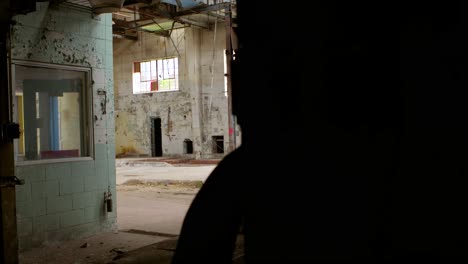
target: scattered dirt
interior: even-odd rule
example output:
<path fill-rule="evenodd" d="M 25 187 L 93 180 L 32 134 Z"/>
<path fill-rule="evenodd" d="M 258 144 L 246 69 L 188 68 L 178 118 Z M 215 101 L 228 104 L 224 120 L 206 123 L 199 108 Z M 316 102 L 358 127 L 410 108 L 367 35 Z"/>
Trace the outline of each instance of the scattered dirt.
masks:
<path fill-rule="evenodd" d="M 221 161 L 218 159 L 208 160 L 204 160 L 186 159 L 167 159 L 162 161 L 165 162 L 172 164 L 194 164 L 211 165 L 215 165 L 219 163 Z"/>
<path fill-rule="evenodd" d="M 193 159 L 173 158 L 148 158 L 146 159 L 142 159 L 132 160 L 131 163 L 136 164 L 140 163 L 157 162 L 163 162 L 171 164 L 175 164 L 180 165 L 180 164 L 187 165 L 216 165 L 222 160 L 220 159 L 203 159 L 205 160 L 197 159 Z"/>
<path fill-rule="evenodd" d="M 138 264 L 152 263 L 167 264 L 171 263 L 172 257 L 177 246 L 177 239 L 169 239 L 164 241 L 163 241 L 127 252 L 114 258 L 114 261 L 108 264 L 133 264 L 140 263 Z M 233 259 L 232 263 L 237 264 L 244 264 L 244 240 L 243 235 L 239 235 L 237 241 L 234 253 L 233 254 Z"/>
<path fill-rule="evenodd" d="M 172 198 L 176 199 L 178 195 L 179 196 L 194 196 L 201 189 L 197 186 L 201 186 L 201 183 L 197 184 L 196 183 L 186 184 L 166 184 L 155 182 L 148 182 L 144 183 L 140 181 L 136 180 L 127 185 L 127 181 L 125 184 L 117 185 L 117 192 L 133 193 L 137 192 L 146 197 L 158 198 Z"/>
<path fill-rule="evenodd" d="M 130 179 L 132 180 L 128 180 L 124 183 L 117 186 L 128 186 L 149 187 L 164 187 L 176 189 L 179 188 L 186 188 L 199 190 L 202 187 L 203 183 L 202 181 L 186 181 L 164 180 L 146 180 Z"/>
<path fill-rule="evenodd" d="M 108 263 L 118 256 L 126 252 L 168 239 L 167 237 L 162 237 L 151 235 L 121 232 L 116 233 L 101 233 L 90 237 L 53 244 L 39 248 L 32 249 L 28 251 L 20 253 L 20 264 L 87 264 Z"/>

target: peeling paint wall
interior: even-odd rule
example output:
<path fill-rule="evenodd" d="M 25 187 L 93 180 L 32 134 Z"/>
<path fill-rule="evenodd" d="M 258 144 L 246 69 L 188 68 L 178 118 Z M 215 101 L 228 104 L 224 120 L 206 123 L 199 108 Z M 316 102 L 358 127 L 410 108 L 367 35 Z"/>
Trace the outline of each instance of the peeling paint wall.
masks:
<path fill-rule="evenodd" d="M 202 158 L 219 157 L 223 155 L 214 154 L 211 140 L 214 135 L 224 136 L 226 147 L 228 143 L 227 99 L 224 93 L 224 59 L 225 37 L 224 25 L 219 22 L 214 42 L 214 31 L 208 31 L 191 28 L 175 30 L 172 35 L 177 50 L 170 40 L 163 37 L 147 33 L 140 34 L 139 40 L 114 39 L 115 110 L 116 114 L 116 155 L 146 155 L 151 156 L 151 130 L 150 117 L 161 117 L 162 125 L 162 144 L 164 156 L 184 155 L 184 140 L 189 139 L 193 141 L 194 157 Z M 158 92 L 145 94 L 133 94 L 132 83 L 132 72 L 133 62 L 181 55 L 179 56 L 179 91 Z"/>
<path fill-rule="evenodd" d="M 91 70 L 92 84 L 89 88 L 92 95 L 91 105 L 93 116 L 93 151 L 92 158 L 76 161 L 54 163 L 45 161 L 39 164 L 20 165 L 16 166 L 16 175 L 25 180 L 27 184 L 17 187 L 17 208 L 19 241 L 21 250 L 46 244 L 86 236 L 98 232 L 116 229 L 115 202 L 112 214 L 104 211 L 104 193 L 109 187 L 115 196 L 115 156 L 114 133 L 112 30 L 111 14 L 93 16 L 89 10 L 83 10 L 63 5 L 56 7 L 45 2 L 37 4 L 37 12 L 17 16 L 13 19 L 17 22 L 12 31 L 12 60 L 29 61 L 86 67 Z"/>

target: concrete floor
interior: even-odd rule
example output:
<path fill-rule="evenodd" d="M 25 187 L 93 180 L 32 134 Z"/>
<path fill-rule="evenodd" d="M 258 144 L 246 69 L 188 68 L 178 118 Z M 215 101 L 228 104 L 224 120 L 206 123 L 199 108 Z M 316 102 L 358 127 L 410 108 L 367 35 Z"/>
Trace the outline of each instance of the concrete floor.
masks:
<path fill-rule="evenodd" d="M 117 218 L 119 230 L 136 230 L 154 233 L 161 233 L 178 235 L 182 226 L 182 222 L 198 188 L 193 188 L 190 190 L 185 190 L 181 188 L 171 187 L 162 187 L 138 185 L 133 185 L 129 186 L 117 186 Z"/>
<path fill-rule="evenodd" d="M 94 236 L 31 250 L 20 254 L 20 264 L 47 263 L 56 264 L 68 263 L 72 264 L 85 263 L 110 263 L 114 258 L 119 257 L 131 252 L 137 252 L 129 255 L 134 257 L 140 254 L 140 248 L 151 248 L 155 243 L 171 239 L 179 234 L 183 220 L 192 200 L 204 181 L 215 167 L 215 164 L 173 164 L 156 161 L 138 163 L 136 159 L 118 159 L 116 168 L 117 180 L 117 219 L 119 232 L 99 234 Z M 126 263 L 132 258 L 122 258 L 118 263 Z M 89 243 L 87 247 L 81 248 L 85 243 Z"/>
<path fill-rule="evenodd" d="M 192 200 L 199 189 L 216 165 L 212 164 L 207 165 L 203 164 L 199 164 L 181 163 L 175 159 L 168 160 L 164 161 L 160 158 L 147 159 L 136 158 L 116 159 L 117 195 L 117 216 L 119 230 L 134 230 L 178 235 L 185 215 Z"/>
<path fill-rule="evenodd" d="M 111 261 L 120 254 L 130 251 L 155 243 L 168 239 L 167 237 L 128 233 L 124 232 L 116 233 L 102 233 L 91 237 L 54 244 L 42 248 L 38 248 L 21 253 L 19 257 L 20 264 L 70 264 L 107 263 Z M 88 246 L 82 248 L 87 242 Z"/>
<path fill-rule="evenodd" d="M 137 158 L 130 159 L 116 159 L 116 183 L 119 185 L 131 180 L 146 181 L 200 181 L 204 182 L 213 169 L 216 167 L 216 164 L 179 164 L 181 163 L 172 164 L 168 162 L 164 162 L 157 159 L 135 159 Z"/>

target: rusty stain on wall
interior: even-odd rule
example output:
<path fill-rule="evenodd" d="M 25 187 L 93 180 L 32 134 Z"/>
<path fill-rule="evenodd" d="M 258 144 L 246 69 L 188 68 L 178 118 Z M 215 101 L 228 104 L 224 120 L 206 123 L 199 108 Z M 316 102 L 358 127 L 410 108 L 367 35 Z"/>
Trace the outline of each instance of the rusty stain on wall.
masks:
<path fill-rule="evenodd" d="M 118 152 L 117 157 L 120 156 L 128 156 L 130 154 L 134 154 L 138 153 L 134 147 L 132 146 L 121 146 L 118 148 L 120 148 Z"/>
<path fill-rule="evenodd" d="M 167 116 L 167 130 L 166 134 L 169 140 L 170 142 L 171 140 L 171 134 L 170 134 L 172 130 L 172 126 L 171 113 L 171 109 L 169 105 L 167 112 L 168 113 Z"/>

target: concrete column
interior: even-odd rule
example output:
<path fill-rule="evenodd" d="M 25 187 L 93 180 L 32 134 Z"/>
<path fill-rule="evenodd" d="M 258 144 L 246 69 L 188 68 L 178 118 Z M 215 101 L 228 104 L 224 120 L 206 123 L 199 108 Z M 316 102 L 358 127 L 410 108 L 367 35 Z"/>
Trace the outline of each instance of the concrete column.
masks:
<path fill-rule="evenodd" d="M 195 158 L 201 159 L 202 147 L 204 141 L 203 130 L 203 114 L 202 107 L 203 107 L 201 71 L 200 63 L 201 59 L 201 33 L 199 29 L 193 28 L 187 28 L 185 34 L 186 60 L 187 74 L 186 78 L 187 86 L 190 90 L 192 115 L 192 124 L 193 148 L 195 154 Z"/>
<path fill-rule="evenodd" d="M 235 132 L 236 128 L 235 123 L 233 116 L 232 105 L 232 90 L 231 75 L 231 71 L 233 55 L 232 39 L 231 35 L 232 31 L 232 25 L 231 8 L 229 7 L 226 11 L 225 21 L 226 35 L 226 69 L 227 81 L 228 109 L 227 113 L 228 119 L 228 149 L 227 153 L 234 151 L 236 147 L 236 139 Z"/>

